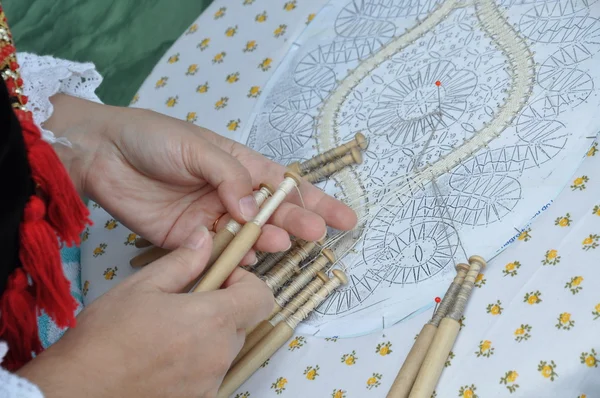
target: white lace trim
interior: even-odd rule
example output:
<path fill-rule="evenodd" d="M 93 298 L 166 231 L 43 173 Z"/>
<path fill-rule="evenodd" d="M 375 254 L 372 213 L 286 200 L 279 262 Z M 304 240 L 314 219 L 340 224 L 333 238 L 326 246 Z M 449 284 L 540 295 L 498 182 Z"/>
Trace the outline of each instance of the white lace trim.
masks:
<path fill-rule="evenodd" d="M 43 128 L 43 123 L 49 119 L 53 112 L 53 106 L 49 99 L 58 92 L 96 102 L 101 102 L 94 92 L 102 81 L 102 77 L 96 70 L 93 63 L 78 63 L 47 56 L 39 56 L 28 53 L 18 53 L 17 58 L 20 65 L 20 72 L 24 82 L 24 93 L 29 99 L 27 106 L 33 113 L 35 122 L 42 131 L 43 139 L 51 144 L 58 143 L 71 146 L 67 139 L 55 137 L 52 132 Z"/>
<path fill-rule="evenodd" d="M 0 398 L 43 398 L 43 394 L 36 386 L 24 379 L 1 368 L 0 369 Z M 0 342 L 0 365 L 8 350 L 8 346 L 4 342 Z"/>

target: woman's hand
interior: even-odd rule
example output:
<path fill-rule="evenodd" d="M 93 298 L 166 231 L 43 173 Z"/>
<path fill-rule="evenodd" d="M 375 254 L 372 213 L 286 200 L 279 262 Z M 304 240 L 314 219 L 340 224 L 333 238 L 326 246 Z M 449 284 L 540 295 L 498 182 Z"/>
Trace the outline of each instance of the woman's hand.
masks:
<path fill-rule="evenodd" d="M 58 95 L 53 99 L 55 113 L 45 127 L 75 142 L 75 149 L 59 148 L 59 153 L 77 184 L 84 193 L 129 228 L 157 245 L 168 248 L 176 247 L 199 224 L 209 227 L 223 214 L 227 213 L 239 222 L 251 220 L 258 210 L 251 196 L 253 189 L 257 189 L 260 183 L 269 183 L 276 188 L 283 179 L 285 168 L 269 160 L 249 148 L 194 125 L 149 111 L 129 108 L 116 108 L 91 103 L 71 97 Z M 305 240 L 313 241 L 322 238 L 326 232 L 326 225 L 342 230 L 352 229 L 356 223 L 356 215 L 351 209 L 305 181 L 300 187 L 301 197 L 294 191 L 270 219 L 255 247 L 259 250 L 272 252 L 286 250 L 290 244 L 288 233 Z M 229 217 L 219 219 L 218 229 L 224 226 Z M 245 261 L 252 262 L 254 254 L 250 254 Z M 60 109 L 70 110 L 69 114 Z"/>
<path fill-rule="evenodd" d="M 224 289 L 207 293 L 176 294 L 199 275 L 209 258 L 212 242 L 206 227 L 200 227 L 185 242 L 183 246 L 144 268 L 115 287 L 89 306 L 79 315 L 77 327 L 69 330 L 59 341 L 20 370 L 19 374 L 36 384 L 47 397 L 214 397 L 231 363 L 243 345 L 246 330 L 268 316 L 273 306 L 273 297 L 266 285 L 251 274 L 239 268 L 229 277 Z"/>

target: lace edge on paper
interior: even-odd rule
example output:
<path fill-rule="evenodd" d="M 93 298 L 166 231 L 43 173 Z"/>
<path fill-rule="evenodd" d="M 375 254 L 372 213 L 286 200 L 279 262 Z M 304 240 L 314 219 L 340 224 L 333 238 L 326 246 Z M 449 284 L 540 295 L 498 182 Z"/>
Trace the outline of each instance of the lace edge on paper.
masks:
<path fill-rule="evenodd" d="M 95 93 L 102 81 L 101 75 L 97 72 L 93 63 L 79 63 L 60 59 L 49 56 L 40 56 L 28 53 L 18 53 L 17 58 L 20 65 L 20 71 L 24 81 L 24 93 L 28 98 L 28 108 L 32 111 L 35 122 L 42 131 L 43 139 L 52 144 L 59 143 L 70 146 L 69 142 L 64 138 L 58 138 L 50 131 L 44 128 L 43 124 L 53 115 L 53 106 L 49 98 L 58 93 L 62 93 L 76 97 L 100 103 L 101 102 Z"/>
<path fill-rule="evenodd" d="M 35 385 L 24 379 L 14 374 L 8 372 L 1 368 L 0 369 L 0 397 L 5 398 L 43 398 L 43 395 L 39 389 Z M 8 350 L 8 345 L 0 340 L 0 366 Z"/>

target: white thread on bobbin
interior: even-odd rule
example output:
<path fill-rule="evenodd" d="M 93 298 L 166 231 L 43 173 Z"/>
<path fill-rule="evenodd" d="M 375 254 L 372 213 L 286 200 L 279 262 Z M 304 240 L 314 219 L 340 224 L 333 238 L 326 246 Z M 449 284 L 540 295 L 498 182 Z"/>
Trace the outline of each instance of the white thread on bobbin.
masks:
<path fill-rule="evenodd" d="M 294 188 L 297 187 L 297 183 L 295 179 L 291 177 L 286 177 L 282 183 L 279 186 L 275 193 L 265 202 L 263 207 L 259 211 L 252 222 L 261 227 L 266 224 L 266 223 L 271 216 Z"/>
<path fill-rule="evenodd" d="M 262 186 L 259 190 L 254 192 L 253 196 L 258 207 L 260 207 L 271 194 L 268 188 Z M 232 219 L 226 224 L 225 229 L 227 230 L 233 235 L 237 235 L 243 226 L 233 219 Z"/>
<path fill-rule="evenodd" d="M 297 296 L 284 307 L 283 307 L 281 311 L 274 315 L 269 322 L 274 326 L 291 316 L 303 305 L 308 301 L 310 297 L 316 294 L 323 286 L 325 282 L 321 278 L 317 277 L 313 281 L 308 284 Z"/>
<path fill-rule="evenodd" d="M 312 311 L 325 301 L 326 298 L 337 288 L 343 283 L 338 277 L 334 277 L 321 287 L 318 292 L 309 298 L 306 303 L 301 306 L 294 314 L 288 317 L 285 321 L 292 329 L 296 328 L 298 324 L 308 317 Z"/>

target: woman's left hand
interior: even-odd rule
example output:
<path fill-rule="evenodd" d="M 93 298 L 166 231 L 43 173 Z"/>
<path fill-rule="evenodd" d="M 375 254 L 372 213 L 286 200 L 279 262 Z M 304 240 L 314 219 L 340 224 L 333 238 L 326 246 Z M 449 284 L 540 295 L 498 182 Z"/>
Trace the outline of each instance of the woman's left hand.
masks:
<path fill-rule="evenodd" d="M 127 227 L 160 247 L 175 248 L 201 223 L 210 228 L 218 218 L 217 231 L 232 217 L 242 223 L 251 219 L 259 209 L 248 198 L 260 183 L 268 183 L 276 188 L 283 179 L 285 167 L 274 163 L 255 151 L 200 127 L 150 111 L 130 108 L 117 108 L 92 103 L 63 95 L 53 97 L 55 112 L 45 127 L 69 139 L 73 144 L 74 148 L 56 148 L 79 189 Z M 271 218 L 255 247 L 258 250 L 272 252 L 285 250 L 290 246 L 289 234 L 308 241 L 319 240 L 326 232 L 326 225 L 341 230 L 348 230 L 354 227 L 357 221 L 355 213 L 347 206 L 304 181 L 299 188 L 302 197 L 296 192 L 292 192 Z M 254 255 L 250 253 L 245 262 L 253 263 Z M 59 109 L 70 109 L 68 116 Z M 82 115 L 93 115 L 82 121 Z"/>

